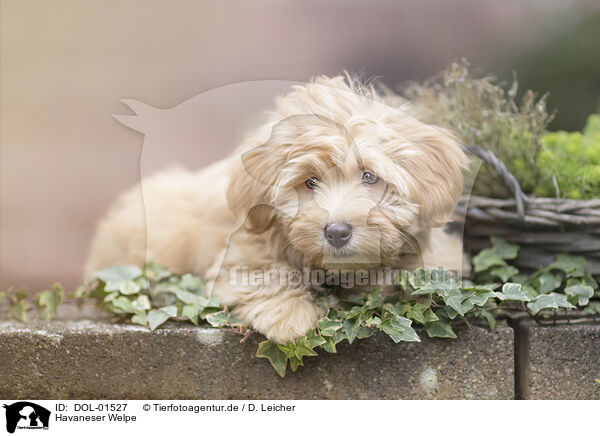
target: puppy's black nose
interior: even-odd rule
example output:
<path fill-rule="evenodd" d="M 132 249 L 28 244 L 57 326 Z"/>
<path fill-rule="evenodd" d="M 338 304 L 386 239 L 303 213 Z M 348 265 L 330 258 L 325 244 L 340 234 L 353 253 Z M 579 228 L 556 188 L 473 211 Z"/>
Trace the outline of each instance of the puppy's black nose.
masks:
<path fill-rule="evenodd" d="M 325 237 L 330 244 L 338 249 L 348 243 L 351 238 L 352 234 L 352 228 L 350 224 L 344 222 L 340 223 L 331 223 L 326 226 L 324 230 Z"/>

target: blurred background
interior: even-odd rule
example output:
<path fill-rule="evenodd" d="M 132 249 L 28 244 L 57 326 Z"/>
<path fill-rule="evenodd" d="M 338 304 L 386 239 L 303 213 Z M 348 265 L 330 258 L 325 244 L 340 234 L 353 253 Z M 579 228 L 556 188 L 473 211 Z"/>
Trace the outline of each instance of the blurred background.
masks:
<path fill-rule="evenodd" d="M 513 70 L 517 72 L 521 91 L 529 88 L 539 92 L 550 91 L 550 108 L 558 110 L 551 129 L 581 130 L 588 114 L 599 110 L 600 82 L 600 2 L 596 0 L 399 0 L 395 1 L 323 0 L 170 1 L 126 0 L 1 0 L 0 5 L 1 24 L 0 115 L 0 287 L 25 286 L 35 292 L 59 280 L 71 290 L 82 281 L 81 272 L 95 224 L 117 194 L 139 181 L 143 135 L 117 122 L 110 114 L 132 114 L 119 100 L 130 97 L 157 108 L 171 108 L 197 95 L 231 83 L 269 79 L 303 82 L 318 74 L 334 75 L 345 69 L 378 77 L 389 86 L 433 75 L 453 60 L 464 57 L 483 73 L 493 73 L 501 80 L 511 80 Z M 169 141 L 148 161 L 144 173 L 177 161 L 196 169 L 230 153 L 241 134 L 244 110 L 250 119 L 258 107 L 266 104 L 265 96 L 253 95 L 257 102 L 243 104 L 235 117 L 228 117 L 231 101 L 214 97 L 205 109 L 212 114 L 210 129 L 197 128 L 197 144 Z"/>

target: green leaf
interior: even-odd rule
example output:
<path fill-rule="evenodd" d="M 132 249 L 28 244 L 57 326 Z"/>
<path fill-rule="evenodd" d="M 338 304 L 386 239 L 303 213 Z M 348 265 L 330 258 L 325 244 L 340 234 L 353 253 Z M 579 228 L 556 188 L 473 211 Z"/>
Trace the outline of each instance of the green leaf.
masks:
<path fill-rule="evenodd" d="M 198 317 L 199 311 L 197 307 L 193 305 L 184 305 L 180 314 L 184 317 L 188 318 L 193 324 L 197 325 L 198 323 Z"/>
<path fill-rule="evenodd" d="M 480 311 L 479 316 L 483 318 L 487 321 L 491 331 L 494 329 L 496 325 L 496 320 L 494 316 L 488 311 Z"/>
<path fill-rule="evenodd" d="M 393 341 L 397 343 L 401 341 L 414 342 L 421 342 L 415 330 L 411 327 L 412 321 L 406 318 L 388 313 L 384 318 L 379 328 L 389 336 Z"/>
<path fill-rule="evenodd" d="M 337 353 L 336 345 L 337 343 L 335 339 L 335 337 L 327 337 L 325 338 L 326 342 L 322 345 L 322 348 L 326 351 L 330 353 Z"/>
<path fill-rule="evenodd" d="M 366 305 L 368 309 L 375 309 L 380 307 L 383 303 L 382 293 L 382 289 L 380 288 L 375 288 L 368 294 L 367 298 Z"/>
<path fill-rule="evenodd" d="M 509 265 L 505 265 L 494 268 L 490 270 L 490 275 L 500 278 L 504 282 L 508 281 L 512 277 L 519 273 L 519 270 L 513 266 Z"/>
<path fill-rule="evenodd" d="M 562 277 L 558 274 L 554 274 L 550 272 L 544 272 L 536 279 L 539 284 L 539 293 L 546 294 L 555 290 L 562 285 Z"/>
<path fill-rule="evenodd" d="M 557 269 L 562 271 L 566 273 L 567 277 L 580 277 L 584 276 L 585 272 L 584 271 L 587 266 L 587 262 L 585 258 L 580 256 L 572 256 L 565 254 L 557 254 L 555 261 L 550 264 L 547 268 L 550 269 Z"/>
<path fill-rule="evenodd" d="M 499 255 L 503 259 L 514 259 L 518 256 L 519 246 L 517 245 L 511 244 L 502 238 L 496 236 L 492 236 L 491 240 L 493 247 L 493 251 Z"/>
<path fill-rule="evenodd" d="M 204 290 L 205 285 L 201 278 L 198 277 L 191 274 L 184 274 L 181 278 L 179 285 L 182 288 L 189 291 L 196 292 Z"/>
<path fill-rule="evenodd" d="M 575 306 L 568 302 L 566 295 L 554 293 L 548 294 L 542 294 L 537 297 L 534 301 L 528 303 L 527 307 L 535 314 L 541 310 L 551 308 L 555 309 L 562 308 L 574 308 Z"/>
<path fill-rule="evenodd" d="M 63 301 L 64 297 L 64 290 L 62 286 L 58 283 L 53 286 L 51 290 L 44 291 L 39 295 L 38 302 L 39 311 L 42 317 L 46 319 L 51 319 L 57 315 L 57 308 L 59 304 Z"/>
<path fill-rule="evenodd" d="M 430 323 L 425 324 L 424 328 L 429 337 L 446 338 L 458 338 L 452 329 L 452 328 L 448 322 L 440 319 L 440 320 Z"/>
<path fill-rule="evenodd" d="M 260 343 L 256 355 L 256 357 L 269 359 L 269 361 L 280 377 L 284 378 L 286 370 L 288 358 L 286 356 L 275 343 L 269 340 L 267 340 Z"/>
<path fill-rule="evenodd" d="M 145 295 L 141 295 L 131 302 L 131 305 L 134 311 L 137 312 L 143 311 L 151 309 L 151 304 L 149 298 Z"/>
<path fill-rule="evenodd" d="M 577 304 L 580 306 L 585 306 L 589 303 L 589 299 L 593 296 L 594 292 L 593 288 L 590 286 L 579 284 L 575 284 L 565 288 L 564 293 L 570 296 L 577 297 Z"/>
<path fill-rule="evenodd" d="M 169 318 L 177 315 L 177 310 L 176 306 L 166 306 L 159 309 L 150 311 L 147 316 L 148 324 L 151 330 L 155 330 L 159 326 L 169 319 Z"/>
<path fill-rule="evenodd" d="M 4 300 L 5 298 L 6 300 L 7 293 L 5 291 L 1 291 L 0 294 L 0 305 Z"/>
<path fill-rule="evenodd" d="M 138 293 L 141 289 L 141 287 L 134 281 L 130 279 L 128 279 L 121 284 L 119 288 L 120 292 L 125 295 L 132 295 Z"/>
<path fill-rule="evenodd" d="M 385 303 L 382 307 L 383 311 L 387 311 L 397 315 L 401 315 L 403 313 L 405 304 L 398 302 L 394 304 L 390 303 Z"/>
<path fill-rule="evenodd" d="M 446 294 L 452 291 L 460 289 L 460 284 L 457 280 L 453 279 L 449 279 L 447 280 L 432 280 L 427 282 L 417 290 L 411 293 L 414 295 L 425 295 L 429 294 L 438 293 Z"/>
<path fill-rule="evenodd" d="M 462 287 L 466 291 L 484 292 L 485 291 L 493 291 L 501 285 L 497 283 L 491 283 L 489 284 L 469 284 Z"/>
<path fill-rule="evenodd" d="M 24 322 L 27 322 L 28 318 L 27 317 L 27 312 L 29 311 L 30 307 L 29 303 L 23 299 L 18 299 L 15 303 L 11 304 L 9 311 L 9 317 L 15 318 Z"/>
<path fill-rule="evenodd" d="M 459 290 L 455 290 L 446 295 L 443 296 L 444 302 L 453 309 L 461 316 L 464 316 L 467 311 L 473 308 L 473 303 L 465 300 L 474 295 L 474 292 L 467 292 Z"/>
<path fill-rule="evenodd" d="M 531 301 L 530 297 L 523 290 L 521 284 L 513 283 L 505 283 L 502 288 L 502 293 L 496 293 L 496 296 L 501 300 L 529 301 Z"/>
<path fill-rule="evenodd" d="M 492 248 L 488 248 L 483 250 L 473 257 L 473 261 L 474 271 L 477 273 L 485 271 L 493 266 L 505 266 L 506 263 L 502 257 Z"/>
<path fill-rule="evenodd" d="M 144 275 L 150 280 L 155 281 L 159 281 L 167 278 L 172 275 L 170 271 L 166 268 L 162 266 L 158 265 L 153 262 L 148 262 L 144 267 Z"/>
<path fill-rule="evenodd" d="M 295 352 L 296 346 L 294 342 L 289 341 L 285 344 L 278 344 L 277 347 L 284 353 L 287 358 L 290 358 L 295 357 L 296 353 Z"/>
<path fill-rule="evenodd" d="M 302 360 L 297 358 L 294 356 L 292 356 L 289 361 L 290 367 L 294 373 L 295 372 L 299 366 L 303 366 L 303 364 Z"/>
<path fill-rule="evenodd" d="M 221 327 L 227 324 L 228 318 L 228 313 L 225 309 L 221 311 L 209 314 L 206 316 L 206 320 L 214 327 Z"/>
<path fill-rule="evenodd" d="M 376 333 L 376 329 L 371 327 L 361 326 L 357 334 L 356 338 L 359 339 L 365 339 L 372 336 Z"/>
<path fill-rule="evenodd" d="M 338 320 L 333 320 L 327 317 L 325 317 L 318 321 L 318 327 L 320 332 L 322 336 L 334 336 L 336 331 L 342 328 L 343 326 L 342 322 Z"/>
<path fill-rule="evenodd" d="M 134 279 L 142 275 L 142 271 L 137 266 L 129 265 L 122 266 L 112 267 L 94 273 L 94 276 L 105 283 L 105 291 L 119 290 L 125 281 Z"/>
<path fill-rule="evenodd" d="M 298 339 L 295 343 L 301 343 L 305 345 L 312 350 L 312 349 L 325 343 L 325 339 L 316 333 L 315 329 L 311 329 L 304 337 Z"/>
<path fill-rule="evenodd" d="M 468 298 L 469 302 L 474 305 L 481 307 L 485 305 L 490 298 L 494 298 L 497 296 L 496 292 L 487 290 L 489 291 L 475 291 L 474 295 Z"/>
<path fill-rule="evenodd" d="M 354 341 L 361 326 L 362 320 L 360 317 L 353 320 L 345 320 L 343 323 L 343 330 L 346 334 L 348 340 L 350 344 Z"/>
<path fill-rule="evenodd" d="M 297 343 L 295 349 L 295 356 L 301 361 L 304 356 L 317 356 L 317 353 L 303 343 Z"/>
<path fill-rule="evenodd" d="M 130 299 L 124 296 L 119 296 L 111 300 L 109 304 L 112 304 L 113 310 L 116 313 L 134 313 L 135 311 L 133 307 Z"/>
<path fill-rule="evenodd" d="M 147 314 L 145 311 L 143 312 L 139 312 L 133 315 L 131 319 L 132 322 L 139 325 L 146 326 L 148 325 Z"/>

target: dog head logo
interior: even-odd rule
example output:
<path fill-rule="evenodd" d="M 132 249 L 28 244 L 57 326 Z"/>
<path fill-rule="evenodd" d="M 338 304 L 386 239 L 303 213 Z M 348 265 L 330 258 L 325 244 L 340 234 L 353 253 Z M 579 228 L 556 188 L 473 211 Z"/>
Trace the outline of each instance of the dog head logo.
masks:
<path fill-rule="evenodd" d="M 22 401 L 8 405 L 4 405 L 6 417 L 6 428 L 9 433 L 14 433 L 16 429 L 48 429 L 50 416 L 51 412 L 43 407 L 31 402 Z"/>

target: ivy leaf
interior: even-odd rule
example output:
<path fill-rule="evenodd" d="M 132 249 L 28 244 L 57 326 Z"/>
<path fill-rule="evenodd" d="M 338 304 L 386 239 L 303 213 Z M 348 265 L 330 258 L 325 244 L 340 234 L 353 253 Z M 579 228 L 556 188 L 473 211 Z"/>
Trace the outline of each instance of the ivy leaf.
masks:
<path fill-rule="evenodd" d="M 217 312 L 206 315 L 206 320 L 214 327 L 221 327 L 225 325 L 227 323 L 228 319 L 228 313 L 225 309 L 221 311 Z"/>
<path fill-rule="evenodd" d="M 505 283 L 502 288 L 502 293 L 496 293 L 496 296 L 501 300 L 529 301 L 531 301 L 530 297 L 523 290 L 521 284 L 513 283 Z"/>
<path fill-rule="evenodd" d="M 509 265 L 505 265 L 494 268 L 490 271 L 490 275 L 500 278 L 504 282 L 508 281 L 512 277 L 519 273 L 519 271 L 516 267 Z"/>
<path fill-rule="evenodd" d="M 291 358 L 295 357 L 296 353 L 295 354 L 296 345 L 290 341 L 289 341 L 285 344 L 277 344 L 277 347 L 284 353 L 287 358 Z"/>
<path fill-rule="evenodd" d="M 503 266 L 507 265 L 503 258 L 492 248 L 488 248 L 483 250 L 473 257 L 473 261 L 474 271 L 477 273 L 485 271 L 493 266 Z"/>
<path fill-rule="evenodd" d="M 385 311 L 387 311 L 397 315 L 401 315 L 403 313 L 405 304 L 398 302 L 394 304 L 390 303 L 385 303 L 382 308 Z"/>
<path fill-rule="evenodd" d="M 537 297 L 534 301 L 528 303 L 527 307 L 535 314 L 544 309 L 552 308 L 556 309 L 561 308 L 574 308 L 575 306 L 568 302 L 566 295 L 554 293 L 548 294 L 542 294 Z"/>
<path fill-rule="evenodd" d="M 536 279 L 539 284 L 539 293 L 546 294 L 555 290 L 562 284 L 562 279 L 560 275 L 549 272 L 544 272 Z"/>
<path fill-rule="evenodd" d="M 337 353 L 336 345 L 340 342 L 348 338 L 344 331 L 341 329 L 337 330 L 334 337 L 329 337 L 325 338 L 326 342 L 321 347 L 326 351 L 330 353 Z"/>
<path fill-rule="evenodd" d="M 346 334 L 349 343 L 352 343 L 356 337 L 361 326 L 362 320 L 360 317 L 355 320 L 345 320 L 343 323 L 343 330 Z"/>
<path fill-rule="evenodd" d="M 51 290 L 47 290 L 42 292 L 39 296 L 38 300 L 38 304 L 40 315 L 46 319 L 51 319 L 57 315 L 57 306 L 63 301 L 64 297 L 64 290 L 60 284 L 56 283 Z"/>
<path fill-rule="evenodd" d="M 151 309 L 151 304 L 149 298 L 145 295 L 141 295 L 131 302 L 131 305 L 134 311 L 137 312 L 143 311 Z"/>
<path fill-rule="evenodd" d="M 29 303 L 23 299 L 18 299 L 15 303 L 11 304 L 9 311 L 9 316 L 15 318 L 24 322 L 27 322 L 28 318 L 27 317 L 27 312 L 29 311 L 30 307 Z"/>
<path fill-rule="evenodd" d="M 397 343 L 401 341 L 414 342 L 421 342 L 415 330 L 411 327 L 412 321 L 406 318 L 388 313 L 384 318 L 383 322 L 379 328 L 389 336 L 393 341 Z"/>
<path fill-rule="evenodd" d="M 120 292 L 125 295 L 132 295 L 138 293 L 141 289 L 141 287 L 134 281 L 130 279 L 128 279 L 121 284 L 119 288 Z"/>
<path fill-rule="evenodd" d="M 368 309 L 375 309 L 380 307 L 383 303 L 382 292 L 383 292 L 381 288 L 375 288 L 368 294 L 367 298 L 366 305 Z"/>
<path fill-rule="evenodd" d="M 318 327 L 320 332 L 322 336 L 334 336 L 336 331 L 342 328 L 343 326 L 342 322 L 337 320 L 333 320 L 327 317 L 325 317 L 318 321 Z"/>
<path fill-rule="evenodd" d="M 198 316 L 199 312 L 198 308 L 194 305 L 189 304 L 183 306 L 181 313 L 182 316 L 188 318 L 193 324 L 198 325 Z"/>
<path fill-rule="evenodd" d="M 359 339 L 364 339 L 370 337 L 374 335 L 376 331 L 374 328 L 367 327 L 365 326 L 361 326 L 357 334 L 356 338 Z"/>
<path fill-rule="evenodd" d="M 428 323 L 436 321 L 439 319 L 437 315 L 435 314 L 431 308 L 428 308 L 424 313 L 425 324 L 426 323 Z"/>
<path fill-rule="evenodd" d="M 455 290 L 446 295 L 443 296 L 444 302 L 453 309 L 461 316 L 464 316 L 467 311 L 473 308 L 473 303 L 465 300 L 474 295 L 474 292 L 468 291 Z"/>
<path fill-rule="evenodd" d="M 267 340 L 260 343 L 257 350 L 256 357 L 268 359 L 271 364 L 280 377 L 284 377 L 286 372 L 287 364 L 288 359 L 282 350 L 273 341 Z"/>
<path fill-rule="evenodd" d="M 143 312 L 139 312 L 133 315 L 131 319 L 132 322 L 139 325 L 146 326 L 148 325 L 147 314 L 145 311 Z"/>
<path fill-rule="evenodd" d="M 189 291 L 195 292 L 203 290 L 205 286 L 204 282 L 198 277 L 191 274 L 185 274 L 181 276 L 181 279 L 178 285 L 182 288 Z"/>
<path fill-rule="evenodd" d="M 314 328 L 312 329 L 303 337 L 296 341 L 301 341 L 301 343 L 305 345 L 312 350 L 312 349 L 325 343 L 325 339 L 316 333 Z"/>
<path fill-rule="evenodd" d="M 488 311 L 480 311 L 479 316 L 485 319 L 488 323 L 490 330 L 494 329 L 496 325 L 496 320 L 494 316 Z"/>
<path fill-rule="evenodd" d="M 491 239 L 493 250 L 496 253 L 503 259 L 514 259 L 518 256 L 519 246 L 517 245 L 508 243 L 507 241 L 502 238 L 496 236 L 492 236 Z"/>
<path fill-rule="evenodd" d="M 474 284 L 470 283 L 463 286 L 463 290 L 468 291 L 482 292 L 487 291 L 493 291 L 501 285 L 497 283 L 483 284 Z"/>
<path fill-rule="evenodd" d="M 296 343 L 295 352 L 295 356 L 301 361 L 304 356 L 317 356 L 318 354 L 304 343 L 300 342 L 301 343 Z"/>
<path fill-rule="evenodd" d="M 572 256 L 565 254 L 557 254 L 554 262 L 553 262 L 546 268 L 551 269 L 557 269 L 562 271 L 566 273 L 567 277 L 580 277 L 584 276 L 585 272 L 584 271 L 587 265 L 587 262 L 585 258 L 580 256 Z"/>
<path fill-rule="evenodd" d="M 489 291 L 475 291 L 474 295 L 468 298 L 469 302 L 473 304 L 474 305 L 481 307 L 485 305 L 490 298 L 493 298 L 497 296 L 496 292 L 487 290 Z"/>
<path fill-rule="evenodd" d="M 159 309 L 153 310 L 148 313 L 147 318 L 148 324 L 151 330 L 155 330 L 159 326 L 171 317 L 176 316 L 177 312 L 176 306 L 166 306 Z"/>
<path fill-rule="evenodd" d="M 322 348 L 326 351 L 330 353 L 337 353 L 336 344 L 339 342 L 337 342 L 335 337 L 327 337 L 325 342 L 322 346 Z"/>
<path fill-rule="evenodd" d="M 147 262 L 144 268 L 144 276 L 148 279 L 154 281 L 159 281 L 167 278 L 172 275 L 170 271 L 166 268 L 162 266 L 158 265 L 153 262 Z"/>
<path fill-rule="evenodd" d="M 289 360 L 290 367 L 294 373 L 295 372 L 299 366 L 303 366 L 303 364 L 302 360 L 294 356 L 292 356 Z"/>
<path fill-rule="evenodd" d="M 137 266 L 129 265 L 125 265 L 123 266 L 111 267 L 94 273 L 94 276 L 105 283 L 105 291 L 117 290 L 117 292 L 126 280 L 132 280 L 142 275 L 142 271 Z"/>
<path fill-rule="evenodd" d="M 431 323 L 426 323 L 424 327 L 429 337 L 446 338 L 458 338 L 447 321 L 441 319 Z"/>
<path fill-rule="evenodd" d="M 577 304 L 580 306 L 585 306 L 589 303 L 589 299 L 593 296 L 594 292 L 593 288 L 590 286 L 579 284 L 575 284 L 565 288 L 564 293 L 577 298 Z"/>
<path fill-rule="evenodd" d="M 118 296 L 111 300 L 110 303 L 113 307 L 113 311 L 117 313 L 134 313 L 135 311 L 133 307 L 130 299 L 124 296 Z"/>

